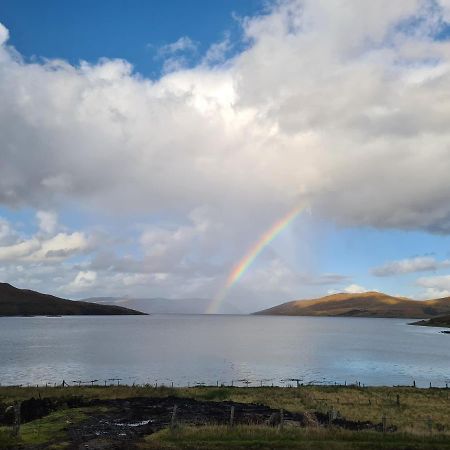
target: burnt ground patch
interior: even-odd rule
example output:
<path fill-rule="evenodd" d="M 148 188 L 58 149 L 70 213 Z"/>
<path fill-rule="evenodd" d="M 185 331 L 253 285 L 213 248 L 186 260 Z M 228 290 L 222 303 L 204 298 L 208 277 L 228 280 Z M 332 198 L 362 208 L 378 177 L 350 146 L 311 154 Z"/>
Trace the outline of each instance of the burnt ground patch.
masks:
<path fill-rule="evenodd" d="M 81 397 L 76 397 L 72 397 L 50 398 L 51 397 L 39 398 L 30 397 L 32 398 L 24 400 L 20 403 L 20 415 L 21 423 L 26 423 L 46 416 L 55 411 L 67 408 L 74 408 L 86 406 L 90 403 Z M 10 406 L 12 405 L 0 404 L 0 425 L 11 425 L 14 421 L 14 413 Z"/>
<path fill-rule="evenodd" d="M 281 416 L 280 411 L 258 404 L 239 403 L 230 401 L 217 402 L 209 401 L 200 401 L 188 398 L 172 397 L 160 398 L 141 397 L 136 398 L 109 400 L 97 400 L 91 401 L 89 406 L 101 406 L 106 407 L 106 412 L 99 413 L 92 416 L 87 420 L 72 426 L 68 429 L 69 436 L 73 442 L 87 442 L 99 439 L 111 439 L 115 441 L 132 441 L 160 430 L 171 426 L 174 407 L 176 406 L 176 424 L 196 426 L 215 424 L 229 424 L 231 407 L 234 407 L 234 424 L 242 424 L 255 425 L 260 424 L 279 425 Z M 303 427 L 308 426 L 333 426 L 349 430 L 365 430 L 382 431 L 382 424 L 376 424 L 366 421 L 351 421 L 340 417 L 330 421 L 328 415 L 319 412 L 301 413 L 292 413 L 288 411 L 283 411 L 283 422 L 287 425 Z M 387 431 L 395 431 L 393 428 Z"/>
<path fill-rule="evenodd" d="M 377 424 L 367 421 L 352 421 L 336 415 L 330 421 L 330 415 L 315 411 L 296 413 L 274 409 L 261 404 L 243 403 L 228 401 L 205 401 L 173 396 L 166 397 L 139 397 L 120 399 L 91 399 L 80 397 L 52 398 L 32 398 L 21 402 L 21 422 L 25 423 L 40 419 L 56 411 L 62 411 L 77 408 L 86 412 L 87 419 L 64 425 L 64 429 L 72 448 L 99 449 L 108 442 L 108 448 L 131 448 L 145 436 L 174 425 L 178 426 L 225 425 L 230 423 L 230 411 L 234 408 L 234 425 L 279 425 L 282 417 L 285 426 L 304 427 L 318 427 L 331 426 L 342 429 L 358 431 L 364 430 L 383 431 L 382 423 Z M 11 424 L 14 418 L 4 413 L 5 409 L 4 404 L 0 409 L 0 424 Z M 173 422 L 174 407 L 176 407 L 176 416 Z M 386 431 L 396 431 L 393 427 Z"/>

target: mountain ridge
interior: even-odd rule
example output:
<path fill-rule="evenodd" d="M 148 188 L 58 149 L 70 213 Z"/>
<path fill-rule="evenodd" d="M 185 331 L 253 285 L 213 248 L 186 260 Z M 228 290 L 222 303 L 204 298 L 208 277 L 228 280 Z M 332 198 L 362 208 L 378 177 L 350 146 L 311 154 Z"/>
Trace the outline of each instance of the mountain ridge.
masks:
<path fill-rule="evenodd" d="M 162 297 L 146 298 L 126 297 L 92 297 L 83 300 L 101 304 L 106 303 L 123 306 L 134 309 L 150 314 L 204 314 L 212 300 L 205 298 L 166 298 Z M 243 314 L 240 310 L 233 305 L 224 302 L 218 312 L 220 314 Z"/>
<path fill-rule="evenodd" d="M 337 293 L 314 299 L 295 300 L 253 313 L 259 315 L 317 316 L 325 316 L 364 317 L 411 318 L 426 319 L 450 313 L 450 297 L 418 301 L 403 297 L 393 296 L 374 291 L 353 294 L 347 293 Z"/>
<path fill-rule="evenodd" d="M 17 288 L 8 283 L 0 283 L 0 316 L 6 317 L 23 316 L 55 316 L 78 315 L 145 315 L 145 313 L 120 306 L 114 305 L 102 305 L 81 301 L 69 300 L 27 289 L 23 289 Z"/>

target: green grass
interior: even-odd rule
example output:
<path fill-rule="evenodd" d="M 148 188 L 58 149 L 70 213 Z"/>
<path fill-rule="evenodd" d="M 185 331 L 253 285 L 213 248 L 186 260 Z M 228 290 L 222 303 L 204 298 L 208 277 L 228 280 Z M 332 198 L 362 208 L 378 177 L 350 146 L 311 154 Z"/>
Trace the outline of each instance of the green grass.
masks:
<path fill-rule="evenodd" d="M 183 427 L 175 431 L 164 430 L 147 437 L 145 443 L 140 443 L 139 448 L 146 449 L 246 449 L 252 448 L 257 449 L 320 449 L 329 450 L 360 449 L 375 450 L 398 449 L 407 448 L 411 450 L 416 449 L 449 449 L 449 440 L 442 436 L 417 438 L 419 437 L 403 434 L 385 434 L 373 432 L 353 432 L 335 429 L 285 428 L 281 431 L 275 428 L 264 426 L 238 426 L 231 429 L 226 426 L 203 426 L 201 427 Z"/>
<path fill-rule="evenodd" d="M 19 437 L 15 439 L 11 437 L 11 429 L 8 427 L 0 427 L 0 448 L 7 448 L 7 444 L 41 445 L 54 443 L 57 447 L 61 448 L 61 446 L 67 439 L 67 427 L 73 424 L 78 423 L 88 418 L 90 413 L 96 412 L 105 410 L 104 408 L 76 408 L 72 409 L 63 409 L 52 413 L 44 417 L 21 425 Z M 6 440 L 2 442 L 2 435 Z"/>
<path fill-rule="evenodd" d="M 6 449 L 12 447 L 17 441 L 11 437 L 10 431 L 6 429 L 4 429 L 0 427 L 0 448 L 2 449 Z"/>
<path fill-rule="evenodd" d="M 26 388 L 0 387 L 0 403 L 11 404 L 15 400 L 22 400 L 32 397 L 60 397 L 81 396 L 88 398 L 108 399 L 144 396 L 163 397 L 172 395 L 210 401 L 220 401 L 229 400 L 246 403 L 260 403 L 276 409 L 283 408 L 291 412 L 316 411 L 326 412 L 331 409 L 338 410 L 346 419 L 380 423 L 384 414 L 388 419 L 388 423 L 397 426 L 400 432 L 428 433 L 428 418 L 432 417 L 432 424 L 434 432 L 450 432 L 450 389 L 419 389 L 407 387 L 371 387 L 365 388 L 334 386 L 306 386 L 298 388 L 257 387 L 253 388 L 211 387 L 178 388 L 158 387 L 96 387 L 44 388 Z M 396 402 L 396 395 L 400 395 L 400 407 Z"/>
<path fill-rule="evenodd" d="M 292 412 L 319 411 L 325 413 L 331 409 L 339 411 L 342 416 L 350 420 L 380 423 L 383 416 L 387 416 L 388 424 L 397 427 L 398 432 L 385 434 L 374 432 L 352 432 L 343 430 L 286 428 L 282 433 L 270 427 L 236 427 L 231 430 L 225 426 L 183 427 L 176 433 L 163 430 L 148 438 L 143 448 L 205 449 L 276 448 L 371 449 L 407 448 L 411 449 L 450 448 L 450 389 L 420 389 L 405 387 L 371 387 L 367 388 L 335 386 L 305 386 L 298 388 L 256 387 L 252 388 L 212 387 L 173 388 L 163 387 L 105 387 L 96 386 L 92 387 L 46 388 L 35 388 L 0 387 L 0 403 L 7 404 L 34 397 L 68 398 L 74 396 L 81 396 L 87 399 L 108 399 L 147 396 L 155 397 L 178 396 L 207 401 L 223 401 L 228 400 L 245 403 L 260 403 L 276 409 L 282 408 Z M 93 411 L 88 408 L 60 410 L 46 417 L 23 425 L 21 429 L 21 442 L 26 445 L 51 444 L 62 449 L 67 441 L 66 429 L 69 424 L 84 420 Z M 0 428 L 0 449 L 8 448 L 12 441 L 7 428 Z M 429 427 L 430 417 L 432 421 L 431 434 Z M 397 406 L 397 394 L 401 404 Z"/>

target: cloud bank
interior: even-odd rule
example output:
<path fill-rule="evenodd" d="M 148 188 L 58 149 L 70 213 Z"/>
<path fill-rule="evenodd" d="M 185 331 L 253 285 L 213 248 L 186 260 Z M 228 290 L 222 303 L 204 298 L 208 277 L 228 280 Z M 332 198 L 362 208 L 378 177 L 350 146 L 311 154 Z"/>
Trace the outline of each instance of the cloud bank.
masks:
<path fill-rule="evenodd" d="M 263 15 L 241 19 L 244 50 L 225 59 L 228 40 L 213 46 L 197 66 L 187 69 L 175 65 L 157 80 L 138 75 L 128 61 L 103 59 L 95 63 L 81 61 L 76 67 L 62 60 L 26 61 L 8 43 L 9 31 L 0 25 L 0 204 L 10 208 L 29 207 L 45 211 L 56 211 L 68 202 L 81 209 L 104 212 L 111 215 L 168 214 L 175 220 L 168 228 L 151 226 L 141 235 L 142 256 L 134 258 L 147 272 L 120 271 L 129 283 L 181 283 L 186 291 L 211 284 L 224 269 L 220 262 L 235 260 L 242 248 L 277 217 L 299 202 L 308 202 L 313 214 L 346 226 L 426 230 L 447 235 L 450 231 L 450 101 L 450 41 L 443 38 L 449 27 L 450 7 L 448 1 L 382 0 L 373 3 L 345 0 L 276 1 Z M 0 248 L 0 259 L 22 261 L 61 258 L 64 252 L 88 251 L 84 231 L 56 234 L 56 216 L 46 212 L 39 217 L 41 235 Z M 102 280 L 95 270 L 108 270 L 110 278 L 126 265 L 134 267 L 130 258 L 107 255 L 101 250 L 71 279 L 70 289 L 89 286 Z M 195 51 L 195 44 L 186 36 L 164 49 L 172 56 L 182 50 Z M 411 271 L 405 261 L 378 269 L 377 275 Z M 6 232 L 7 224 L 0 224 L 0 240 Z M 193 216 L 202 210 L 202 220 Z M 286 276 L 283 268 L 276 273 Z"/>
<path fill-rule="evenodd" d="M 373 269 L 372 273 L 376 276 L 381 277 L 393 276 L 424 271 L 435 271 L 439 269 L 450 267 L 450 260 L 439 261 L 432 257 L 422 256 L 424 257 L 417 257 L 395 261 L 388 262 L 381 266 Z"/>
<path fill-rule="evenodd" d="M 191 69 L 175 71 L 153 81 L 133 73 L 131 64 L 122 60 L 102 60 L 95 64 L 82 62 L 76 68 L 63 61 L 25 62 L 7 44 L 8 30 L 1 28 L 0 73 L 0 96 L 1 202 L 6 205 L 50 206 L 67 197 L 97 207 L 113 209 L 121 199 L 121 207 L 159 211 L 162 207 L 184 211 L 207 203 L 236 208 L 267 203 L 276 209 L 306 198 L 316 212 L 347 225 L 368 225 L 378 227 L 417 228 L 446 233 L 450 230 L 449 129 L 450 110 L 446 100 L 449 87 L 449 41 L 435 38 L 444 27 L 449 8 L 446 3 L 405 0 L 397 2 L 382 1 L 368 7 L 359 2 L 337 0 L 329 2 L 293 1 L 277 3 L 268 14 L 243 20 L 243 32 L 249 48 L 219 66 L 200 65 Z M 177 44 L 186 47 L 187 38 L 182 38 Z"/>

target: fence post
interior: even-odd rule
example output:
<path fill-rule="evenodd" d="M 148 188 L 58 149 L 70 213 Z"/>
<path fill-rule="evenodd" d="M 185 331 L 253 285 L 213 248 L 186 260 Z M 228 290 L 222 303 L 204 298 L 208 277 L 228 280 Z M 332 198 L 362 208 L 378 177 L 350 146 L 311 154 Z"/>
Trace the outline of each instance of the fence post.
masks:
<path fill-rule="evenodd" d="M 13 409 L 14 411 L 14 419 L 13 432 L 13 436 L 16 437 L 19 435 L 21 422 L 21 415 L 20 417 L 21 410 L 21 406 L 20 402 L 16 401 L 15 401 Z"/>
<path fill-rule="evenodd" d="M 399 408 L 400 406 L 400 396 L 398 393 L 396 396 L 396 403 Z"/>
<path fill-rule="evenodd" d="M 382 419 L 382 423 L 383 433 L 386 433 L 387 429 L 387 418 L 385 414 L 383 414 Z"/>
<path fill-rule="evenodd" d="M 177 405 L 174 405 L 172 413 L 171 420 L 170 428 L 173 430 L 177 427 Z"/>
<path fill-rule="evenodd" d="M 280 431 L 282 431 L 284 427 L 284 413 L 283 409 L 280 409 L 280 422 L 279 427 Z"/>
<path fill-rule="evenodd" d="M 231 406 L 230 413 L 230 415 L 229 426 L 232 427 L 234 426 L 234 420 L 235 410 L 235 406 Z"/>
<path fill-rule="evenodd" d="M 427 420 L 428 430 L 429 428 L 430 437 L 432 434 L 432 418 L 430 415 Z"/>

